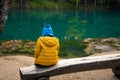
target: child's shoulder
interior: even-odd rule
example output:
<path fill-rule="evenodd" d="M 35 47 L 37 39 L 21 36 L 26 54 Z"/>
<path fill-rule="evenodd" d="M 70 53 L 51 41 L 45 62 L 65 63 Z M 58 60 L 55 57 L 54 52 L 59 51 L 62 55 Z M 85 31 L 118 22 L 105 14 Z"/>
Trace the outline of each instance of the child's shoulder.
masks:
<path fill-rule="evenodd" d="M 38 38 L 43 40 L 44 39 L 54 39 L 55 41 L 55 39 L 58 40 L 60 40 L 56 37 L 52 37 L 48 36 L 42 36 Z"/>

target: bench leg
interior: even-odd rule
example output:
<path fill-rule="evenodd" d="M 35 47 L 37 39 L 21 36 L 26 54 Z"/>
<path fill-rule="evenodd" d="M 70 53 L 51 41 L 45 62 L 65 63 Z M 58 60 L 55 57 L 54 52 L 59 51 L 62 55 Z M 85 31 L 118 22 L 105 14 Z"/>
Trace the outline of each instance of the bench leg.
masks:
<path fill-rule="evenodd" d="M 49 80 L 49 77 L 42 77 L 37 80 Z"/>
<path fill-rule="evenodd" d="M 112 72 L 116 75 L 115 76 L 120 78 L 120 67 L 114 67 L 116 68 L 112 68 Z"/>

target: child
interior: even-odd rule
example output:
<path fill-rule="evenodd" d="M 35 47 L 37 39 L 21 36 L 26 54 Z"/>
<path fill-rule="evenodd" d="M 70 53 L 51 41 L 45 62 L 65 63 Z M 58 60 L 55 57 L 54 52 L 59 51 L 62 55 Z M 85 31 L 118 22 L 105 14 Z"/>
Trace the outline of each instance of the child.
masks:
<path fill-rule="evenodd" d="M 37 41 L 34 54 L 35 58 L 35 65 L 46 66 L 51 66 L 57 64 L 58 60 L 59 60 L 58 56 L 59 46 L 59 39 L 57 38 L 53 35 L 53 31 L 51 27 L 51 25 L 47 25 L 43 28 L 42 37 L 39 37 Z"/>

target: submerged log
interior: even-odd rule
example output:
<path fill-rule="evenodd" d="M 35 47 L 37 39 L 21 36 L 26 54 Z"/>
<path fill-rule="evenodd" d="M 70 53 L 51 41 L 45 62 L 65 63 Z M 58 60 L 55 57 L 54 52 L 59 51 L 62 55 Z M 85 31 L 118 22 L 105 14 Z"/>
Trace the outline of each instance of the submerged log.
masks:
<path fill-rule="evenodd" d="M 55 66 L 47 67 L 38 67 L 34 65 L 29 67 L 20 68 L 20 72 L 21 80 L 37 80 L 42 77 L 49 77 L 58 75 L 62 74 L 71 73 L 83 71 L 94 70 L 99 69 L 114 68 L 120 65 L 120 53 L 116 54 L 104 55 L 98 56 L 86 57 L 80 58 L 76 58 L 68 59 L 60 60 Z"/>

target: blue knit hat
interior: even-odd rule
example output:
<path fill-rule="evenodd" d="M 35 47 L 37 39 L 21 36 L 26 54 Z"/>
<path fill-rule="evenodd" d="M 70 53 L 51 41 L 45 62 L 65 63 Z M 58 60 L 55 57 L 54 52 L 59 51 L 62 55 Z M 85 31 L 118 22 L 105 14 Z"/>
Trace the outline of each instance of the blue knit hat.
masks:
<path fill-rule="evenodd" d="M 49 25 L 44 26 L 42 33 L 42 36 L 53 36 L 53 31 L 51 25 L 47 24 Z"/>

